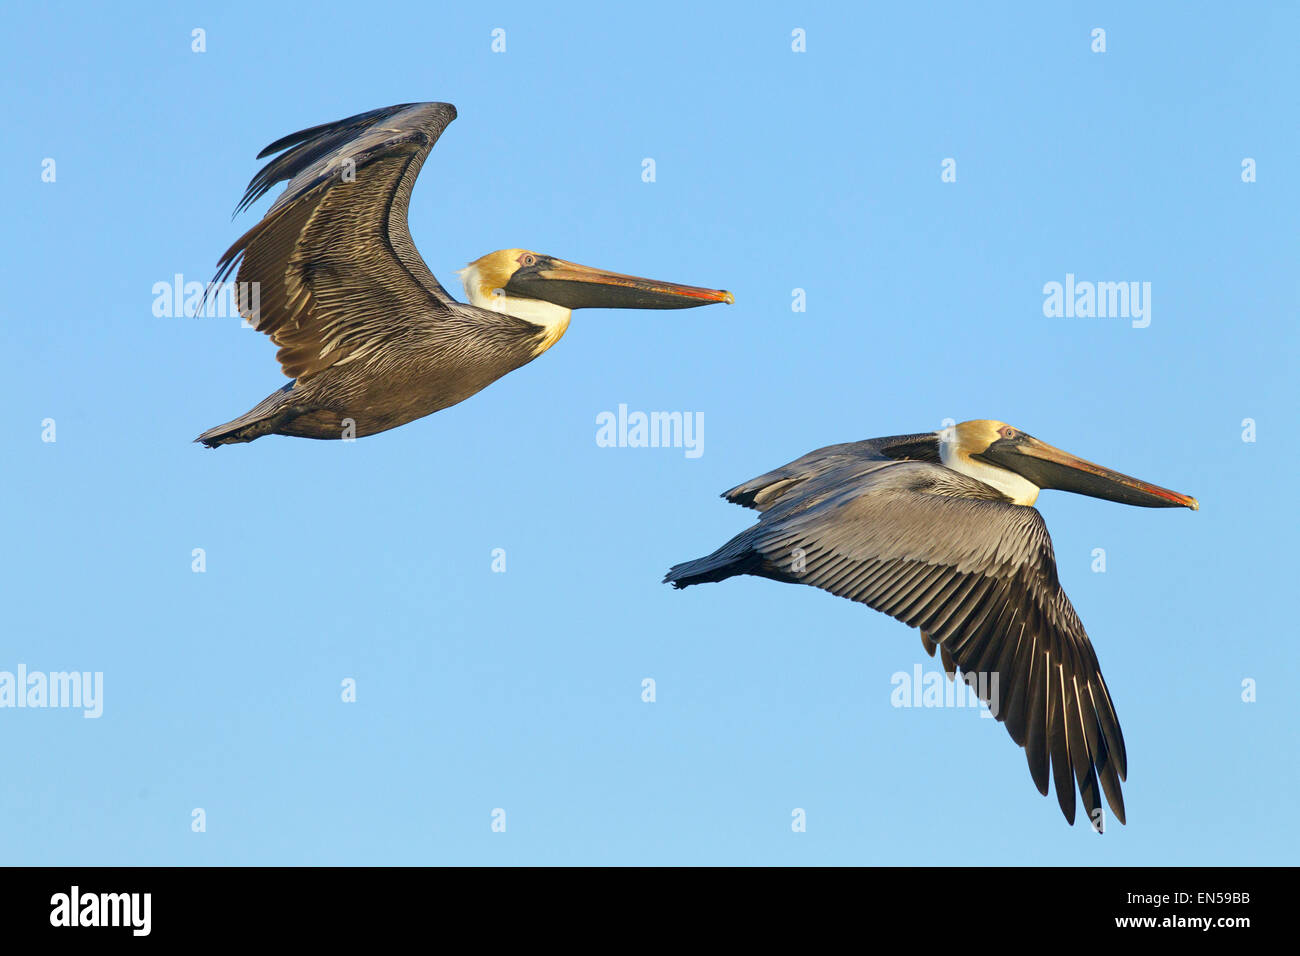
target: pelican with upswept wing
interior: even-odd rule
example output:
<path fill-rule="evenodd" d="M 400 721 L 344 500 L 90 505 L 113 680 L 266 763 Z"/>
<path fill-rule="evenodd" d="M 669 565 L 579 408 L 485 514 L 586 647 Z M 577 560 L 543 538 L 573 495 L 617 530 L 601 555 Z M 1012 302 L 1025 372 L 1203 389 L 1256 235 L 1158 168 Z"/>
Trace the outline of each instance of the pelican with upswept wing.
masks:
<path fill-rule="evenodd" d="M 679 309 L 735 300 L 728 291 L 668 283 L 599 270 L 524 249 L 503 249 L 479 258 L 461 272 L 469 304 L 458 302 L 445 291 L 414 248 L 407 220 L 410 195 L 421 166 L 457 111 L 448 103 L 416 103 L 375 110 L 289 135 L 264 148 L 258 159 L 280 153 L 253 178 L 236 212 L 242 211 L 281 181 L 289 184 L 261 220 L 222 256 L 212 292 L 235 272 L 240 312 L 279 346 L 278 359 L 291 382 L 236 419 L 207 430 L 195 440 L 209 446 L 251 441 L 270 433 L 327 440 L 363 436 L 391 429 L 460 402 L 551 348 L 566 331 L 574 308 Z"/>

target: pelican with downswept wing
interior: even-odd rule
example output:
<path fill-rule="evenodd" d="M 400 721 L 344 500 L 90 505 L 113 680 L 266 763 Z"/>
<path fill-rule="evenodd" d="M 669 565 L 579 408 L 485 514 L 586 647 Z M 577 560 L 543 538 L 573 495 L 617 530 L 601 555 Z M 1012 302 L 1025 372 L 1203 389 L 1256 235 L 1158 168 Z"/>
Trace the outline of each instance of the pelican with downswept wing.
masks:
<path fill-rule="evenodd" d="M 960 671 L 1025 752 L 1032 778 L 1043 796 L 1049 792 L 1049 767 L 1060 809 L 1070 824 L 1075 820 L 1076 788 L 1094 829 L 1103 830 L 1102 793 L 1118 821 L 1126 820 L 1120 782 L 1127 776 L 1127 757 L 1118 718 L 1091 642 L 1059 582 L 1047 525 L 1033 506 L 1041 489 L 1058 489 L 1143 507 L 1199 509 L 1197 499 L 1135 479 L 1071 455 L 1002 422 L 977 419 L 937 432 L 895 436 L 825 447 L 723 493 L 727 500 L 760 511 L 759 521 L 707 556 L 672 567 L 664 580 L 680 588 L 745 574 L 810 585 L 870 606 L 916 628 L 929 655 L 938 649 L 950 677 Z"/>

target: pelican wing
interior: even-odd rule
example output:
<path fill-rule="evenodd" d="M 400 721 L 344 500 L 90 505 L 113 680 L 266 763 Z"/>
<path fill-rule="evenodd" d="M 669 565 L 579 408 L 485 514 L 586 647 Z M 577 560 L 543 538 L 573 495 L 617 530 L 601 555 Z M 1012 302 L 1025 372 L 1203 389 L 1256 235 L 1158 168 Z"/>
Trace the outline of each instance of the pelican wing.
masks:
<path fill-rule="evenodd" d="M 289 181 L 286 189 L 261 220 L 221 257 L 215 282 L 224 282 L 237 266 L 240 313 L 281 347 L 277 355 L 286 376 L 303 379 L 331 366 L 379 354 L 386 343 L 420 335 L 461 306 L 439 284 L 414 248 L 407 221 L 410 194 L 421 166 L 445 127 L 456 117 L 455 107 L 444 102 L 392 106 L 288 135 L 264 149 L 258 158 L 282 152 L 252 179 L 236 212 L 244 210 L 280 181 Z"/>
<path fill-rule="evenodd" d="M 932 432 L 872 439 L 829 446 L 815 450 L 790 463 L 724 492 L 721 496 L 731 502 L 763 512 L 780 502 L 801 494 L 812 482 L 834 472 L 839 482 L 852 481 L 855 474 L 865 474 L 879 467 L 882 462 L 902 460 L 918 460 L 939 462 L 937 433 Z"/>
<path fill-rule="evenodd" d="M 1075 810 L 1075 783 L 1093 825 L 1101 825 L 1099 784 L 1118 820 L 1125 821 L 1120 781 L 1126 777 L 1126 754 L 1119 723 L 1093 648 L 1076 613 L 1059 584 L 1050 537 L 1038 510 L 1012 504 L 989 486 L 933 463 L 907 461 L 878 464 L 868 471 L 860 464 L 833 466 L 766 511 L 758 523 L 727 546 L 756 574 L 813 586 L 865 604 L 920 629 L 928 652 L 941 647 L 947 671 L 959 668 L 973 687 L 977 675 L 985 674 L 986 701 L 1018 745 L 1025 748 L 1031 773 L 1040 792 L 1047 795 L 1049 763 L 1061 811 L 1072 824 Z"/>

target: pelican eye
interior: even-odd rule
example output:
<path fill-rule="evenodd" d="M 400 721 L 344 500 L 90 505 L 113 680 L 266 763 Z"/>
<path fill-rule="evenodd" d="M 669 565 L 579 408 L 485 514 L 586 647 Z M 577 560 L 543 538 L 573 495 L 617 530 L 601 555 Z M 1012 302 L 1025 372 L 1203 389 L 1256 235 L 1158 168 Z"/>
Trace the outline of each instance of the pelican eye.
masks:
<path fill-rule="evenodd" d="M 535 255 L 531 253 L 525 253 L 519 257 L 518 261 L 521 266 L 531 266 L 535 264 L 537 260 Z"/>
<path fill-rule="evenodd" d="M 1017 433 L 1016 429 L 1010 427 L 1006 427 L 1000 430 L 1000 435 L 1005 439 L 1013 439 L 1017 437 Z"/>

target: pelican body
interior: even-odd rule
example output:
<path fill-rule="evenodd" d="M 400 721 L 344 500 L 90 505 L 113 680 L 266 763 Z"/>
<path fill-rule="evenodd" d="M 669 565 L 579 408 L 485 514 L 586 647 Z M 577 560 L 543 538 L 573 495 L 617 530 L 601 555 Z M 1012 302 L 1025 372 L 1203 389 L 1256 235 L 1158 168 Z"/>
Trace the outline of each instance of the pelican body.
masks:
<path fill-rule="evenodd" d="M 708 556 L 674 566 L 664 580 L 680 588 L 745 574 L 810 585 L 870 606 L 920 630 L 922 644 L 932 657 L 938 647 L 950 678 L 960 671 L 1026 753 L 1032 778 L 1041 794 L 1048 794 L 1049 765 L 1062 814 L 1074 823 L 1076 787 L 1095 830 L 1105 829 L 1100 792 L 1121 824 L 1126 819 L 1120 783 L 1127 775 L 1126 750 L 1115 710 L 1088 635 L 1059 583 L 1050 538 L 1040 513 L 1033 506 L 1041 489 L 1058 489 L 1138 506 L 1199 508 L 1196 500 L 1072 456 L 1003 423 L 979 419 L 937 432 L 895 436 L 825 447 L 723 493 L 724 499 L 760 511 L 759 521 Z"/>
<path fill-rule="evenodd" d="M 447 294 L 416 251 L 407 224 L 410 193 L 423 163 L 456 111 L 447 103 L 418 103 L 380 109 L 292 134 L 266 147 L 258 159 L 282 152 L 253 178 L 236 212 L 242 211 L 282 180 L 289 185 L 260 221 L 223 254 L 211 292 L 238 267 L 237 288 L 257 290 L 257 295 L 239 294 L 240 313 L 281 347 L 277 356 L 290 382 L 239 418 L 204 432 L 197 440 L 210 447 L 276 434 L 321 439 L 356 437 L 385 431 L 455 404 L 545 352 L 564 334 L 574 308 L 679 309 L 735 300 L 729 292 L 662 282 L 594 269 L 523 249 L 504 249 L 480 258 L 461 271 L 469 303 L 459 303 Z"/>

